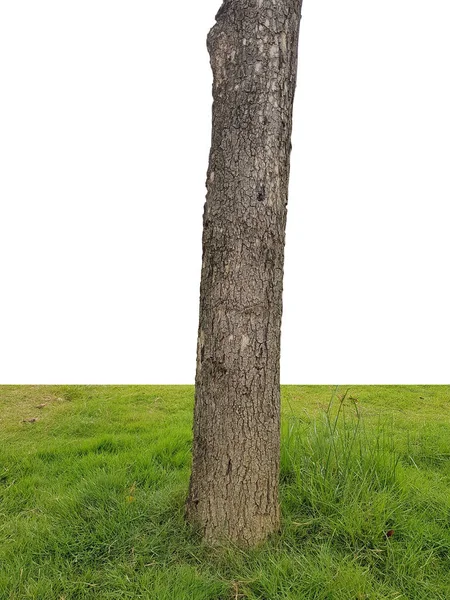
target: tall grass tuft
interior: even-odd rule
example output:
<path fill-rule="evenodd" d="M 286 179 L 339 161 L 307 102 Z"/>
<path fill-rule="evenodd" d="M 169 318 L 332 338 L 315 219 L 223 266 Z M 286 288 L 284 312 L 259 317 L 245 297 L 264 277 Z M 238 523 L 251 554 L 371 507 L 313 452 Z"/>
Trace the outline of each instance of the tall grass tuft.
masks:
<path fill-rule="evenodd" d="M 378 423 L 367 428 L 356 398 L 348 394 L 348 390 L 341 394 L 336 389 L 323 413 L 309 422 L 293 414 L 289 415 L 284 424 L 281 459 L 281 472 L 283 507 L 287 524 L 300 526 L 311 535 L 318 535 L 329 540 L 336 537 L 353 548 L 376 547 L 383 543 L 387 534 L 395 525 L 395 516 L 402 504 L 402 495 L 397 483 L 400 456 L 394 445 L 393 422 L 379 417 Z"/>

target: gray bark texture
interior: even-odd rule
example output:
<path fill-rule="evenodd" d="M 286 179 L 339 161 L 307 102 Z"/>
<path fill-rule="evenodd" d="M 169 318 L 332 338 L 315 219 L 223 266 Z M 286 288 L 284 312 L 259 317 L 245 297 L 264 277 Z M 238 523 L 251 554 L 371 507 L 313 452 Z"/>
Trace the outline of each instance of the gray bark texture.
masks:
<path fill-rule="evenodd" d="M 207 43 L 213 75 L 212 137 L 203 222 L 203 246 L 194 420 L 193 464 L 186 510 L 187 519 L 199 528 L 205 541 L 213 544 L 228 540 L 243 546 L 256 545 L 279 528 L 280 516 L 278 493 L 280 442 L 280 386 L 279 373 L 283 270 L 293 103 L 296 82 L 298 38 L 302 0 L 225 0 L 216 17 L 216 23 L 208 34 Z"/>

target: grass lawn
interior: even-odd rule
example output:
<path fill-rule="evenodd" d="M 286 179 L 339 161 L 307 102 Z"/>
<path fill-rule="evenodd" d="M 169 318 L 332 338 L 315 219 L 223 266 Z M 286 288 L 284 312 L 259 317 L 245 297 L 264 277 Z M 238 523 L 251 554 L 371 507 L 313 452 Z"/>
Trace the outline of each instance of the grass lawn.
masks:
<path fill-rule="evenodd" d="M 231 547 L 205 549 L 183 520 L 183 506 L 189 479 L 193 386 L 0 386 L 0 600 L 71 600 L 92 599 L 227 600 L 450 600 L 450 386 L 354 386 L 337 390 L 327 386 L 284 386 L 282 390 L 283 424 L 281 494 L 283 521 L 281 532 L 257 550 L 245 551 Z"/>

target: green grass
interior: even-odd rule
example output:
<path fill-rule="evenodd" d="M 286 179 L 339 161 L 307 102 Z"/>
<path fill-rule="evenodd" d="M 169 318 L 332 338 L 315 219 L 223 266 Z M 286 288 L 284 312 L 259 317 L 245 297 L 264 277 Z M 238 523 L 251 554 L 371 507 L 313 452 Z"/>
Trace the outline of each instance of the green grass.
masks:
<path fill-rule="evenodd" d="M 235 547 L 205 548 L 183 520 L 183 506 L 189 477 L 193 386 L 0 386 L 0 600 L 70 600 L 93 599 L 232 600 L 450 600 L 450 388 L 446 386 L 353 386 L 337 390 L 327 386 L 283 386 L 283 411 L 281 473 L 282 531 L 261 548 L 245 551 Z"/>

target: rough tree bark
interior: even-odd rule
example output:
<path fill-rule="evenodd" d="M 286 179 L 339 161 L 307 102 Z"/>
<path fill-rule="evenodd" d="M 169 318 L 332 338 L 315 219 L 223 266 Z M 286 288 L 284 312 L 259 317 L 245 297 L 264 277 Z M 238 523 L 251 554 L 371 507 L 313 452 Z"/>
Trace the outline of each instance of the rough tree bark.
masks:
<path fill-rule="evenodd" d="M 228 540 L 248 546 L 257 544 L 279 528 L 280 515 L 278 493 L 280 438 L 280 402 L 279 369 L 283 270 L 293 103 L 296 82 L 298 38 L 302 0 L 224 0 L 206 40 L 213 73 L 212 139 L 207 178 L 207 192 L 203 222 L 203 247 L 194 421 L 193 466 L 186 508 L 187 518 L 199 527 L 206 542 L 213 543 Z"/>

